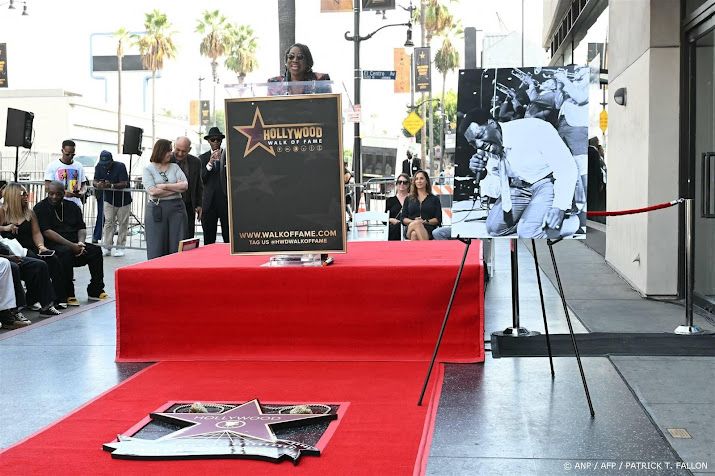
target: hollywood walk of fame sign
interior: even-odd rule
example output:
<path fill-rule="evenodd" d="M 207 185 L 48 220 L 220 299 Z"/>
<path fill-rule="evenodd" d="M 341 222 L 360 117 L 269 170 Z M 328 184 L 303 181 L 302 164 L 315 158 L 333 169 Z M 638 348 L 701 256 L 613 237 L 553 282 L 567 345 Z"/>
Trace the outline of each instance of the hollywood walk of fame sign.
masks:
<path fill-rule="evenodd" d="M 283 431 L 288 427 L 299 427 L 292 434 L 298 433 L 307 426 L 325 423 L 338 418 L 332 407 L 324 404 L 318 405 L 329 409 L 329 413 L 309 414 L 297 414 L 264 412 L 258 399 L 240 404 L 207 405 L 207 407 L 219 407 L 224 411 L 207 413 L 155 412 L 150 414 L 151 421 L 180 426 L 178 430 L 150 439 L 137 437 L 141 430 L 131 436 L 119 434 L 116 441 L 104 444 L 103 448 L 118 459 L 147 459 L 224 458 L 257 459 L 272 461 L 290 460 L 296 463 L 303 454 L 318 456 L 321 452 L 314 441 L 295 441 L 275 436 L 277 431 Z M 187 404 L 172 404 L 169 408 L 187 407 Z M 148 436 L 156 432 L 146 431 Z"/>
<path fill-rule="evenodd" d="M 414 49 L 414 64 L 415 92 L 429 92 L 431 89 L 431 52 L 430 47 L 419 47 Z"/>
<path fill-rule="evenodd" d="M 293 96 L 243 97 L 226 100 L 227 164 L 231 250 L 232 254 L 326 253 L 346 252 L 345 205 L 343 176 L 341 95 L 337 94 L 302 94 Z"/>

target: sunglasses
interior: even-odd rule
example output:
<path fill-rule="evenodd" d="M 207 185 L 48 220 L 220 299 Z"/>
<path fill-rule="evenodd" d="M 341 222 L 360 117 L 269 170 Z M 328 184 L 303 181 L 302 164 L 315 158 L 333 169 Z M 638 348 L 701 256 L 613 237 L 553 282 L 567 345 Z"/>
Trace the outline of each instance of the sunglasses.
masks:
<path fill-rule="evenodd" d="M 220 137 L 213 137 L 208 139 L 209 142 L 221 142 L 223 139 Z"/>
<path fill-rule="evenodd" d="M 160 170 L 159 174 L 165 182 L 169 183 L 169 180 L 167 176 L 166 172 L 161 172 Z"/>
<path fill-rule="evenodd" d="M 291 53 L 292 54 L 287 55 L 287 59 L 291 61 L 296 60 L 301 61 L 305 59 L 305 55 L 301 54 L 296 55 Z"/>
<path fill-rule="evenodd" d="M 405 180 L 399 180 L 395 183 L 405 185 L 409 184 L 409 182 Z"/>
<path fill-rule="evenodd" d="M 23 190 L 23 192 L 22 190 L 20 194 L 21 196 L 22 197 L 26 197 L 28 196 L 28 192 Z"/>

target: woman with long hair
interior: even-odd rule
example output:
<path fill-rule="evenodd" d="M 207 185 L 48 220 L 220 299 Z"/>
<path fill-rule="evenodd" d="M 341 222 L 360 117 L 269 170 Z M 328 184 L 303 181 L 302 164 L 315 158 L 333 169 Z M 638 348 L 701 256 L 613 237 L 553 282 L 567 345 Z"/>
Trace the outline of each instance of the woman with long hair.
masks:
<path fill-rule="evenodd" d="M 29 199 L 27 190 L 21 185 L 16 183 L 9 183 L 3 191 L 3 204 L 0 208 L 0 232 L 3 237 L 17 240 L 23 248 L 27 249 L 27 256 L 15 261 L 20 266 L 21 276 L 27 287 L 27 301 L 31 303 L 40 302 L 40 315 L 51 316 L 61 314 L 54 306 L 55 302 L 61 307 L 66 307 L 68 302 L 71 276 L 67 275 L 58 258 L 45 246 L 44 239 L 34 212 L 29 206 Z"/>
<path fill-rule="evenodd" d="M 396 178 L 395 195 L 387 198 L 385 211 L 389 213 L 389 231 L 388 240 L 401 241 L 401 214 L 405 199 L 409 196 L 410 182 L 409 174 L 402 173 Z"/>
<path fill-rule="evenodd" d="M 158 139 L 154 145 L 149 163 L 145 168 L 142 175 L 143 184 L 148 194 L 145 212 L 145 220 L 147 251 L 147 258 L 151 259 L 177 252 L 180 240 L 185 236 L 188 220 L 181 193 L 187 190 L 188 186 L 187 178 L 179 166 L 171 161 L 172 150 L 171 142 L 165 139 Z"/>
<path fill-rule="evenodd" d="M 432 194 L 430 178 L 425 171 L 420 170 L 415 173 L 409 195 L 405 200 L 402 211 L 402 222 L 407 228 L 404 236 L 409 240 L 433 240 L 432 231 L 436 228 L 441 225 L 442 217 L 441 204 L 439 198 Z"/>

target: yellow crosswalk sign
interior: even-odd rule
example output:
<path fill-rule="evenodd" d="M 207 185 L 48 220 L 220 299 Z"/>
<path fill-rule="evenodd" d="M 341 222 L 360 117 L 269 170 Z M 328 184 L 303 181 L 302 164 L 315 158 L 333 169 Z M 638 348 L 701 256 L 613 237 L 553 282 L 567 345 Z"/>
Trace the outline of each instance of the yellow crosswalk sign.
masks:
<path fill-rule="evenodd" d="M 402 124 L 405 130 L 409 132 L 413 136 L 423 127 L 424 121 L 416 112 L 412 111 L 408 115 L 404 120 Z"/>

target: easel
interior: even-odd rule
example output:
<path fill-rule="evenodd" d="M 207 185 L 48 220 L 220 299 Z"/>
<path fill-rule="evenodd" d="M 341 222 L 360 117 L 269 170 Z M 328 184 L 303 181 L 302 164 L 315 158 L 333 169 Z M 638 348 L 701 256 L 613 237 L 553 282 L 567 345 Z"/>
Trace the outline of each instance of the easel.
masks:
<path fill-rule="evenodd" d="M 520 326 L 519 317 L 517 240 L 511 239 L 510 244 L 512 295 L 512 326 L 497 334 L 517 338 L 536 334 Z M 593 407 L 581 360 L 559 274 L 554 252 L 552 246 L 562 240 L 560 238 L 556 240 L 547 240 L 556 277 L 557 285 L 564 310 L 587 401 L 591 417 L 596 417 Z M 463 239 L 458 237 L 459 241 L 465 243 L 466 247 L 455 281 L 442 325 L 418 401 L 418 406 L 421 406 L 448 320 L 472 239 Z M 535 240 L 531 239 L 532 244 L 541 304 L 552 379 L 555 378 L 549 333 L 537 254 Z"/>

